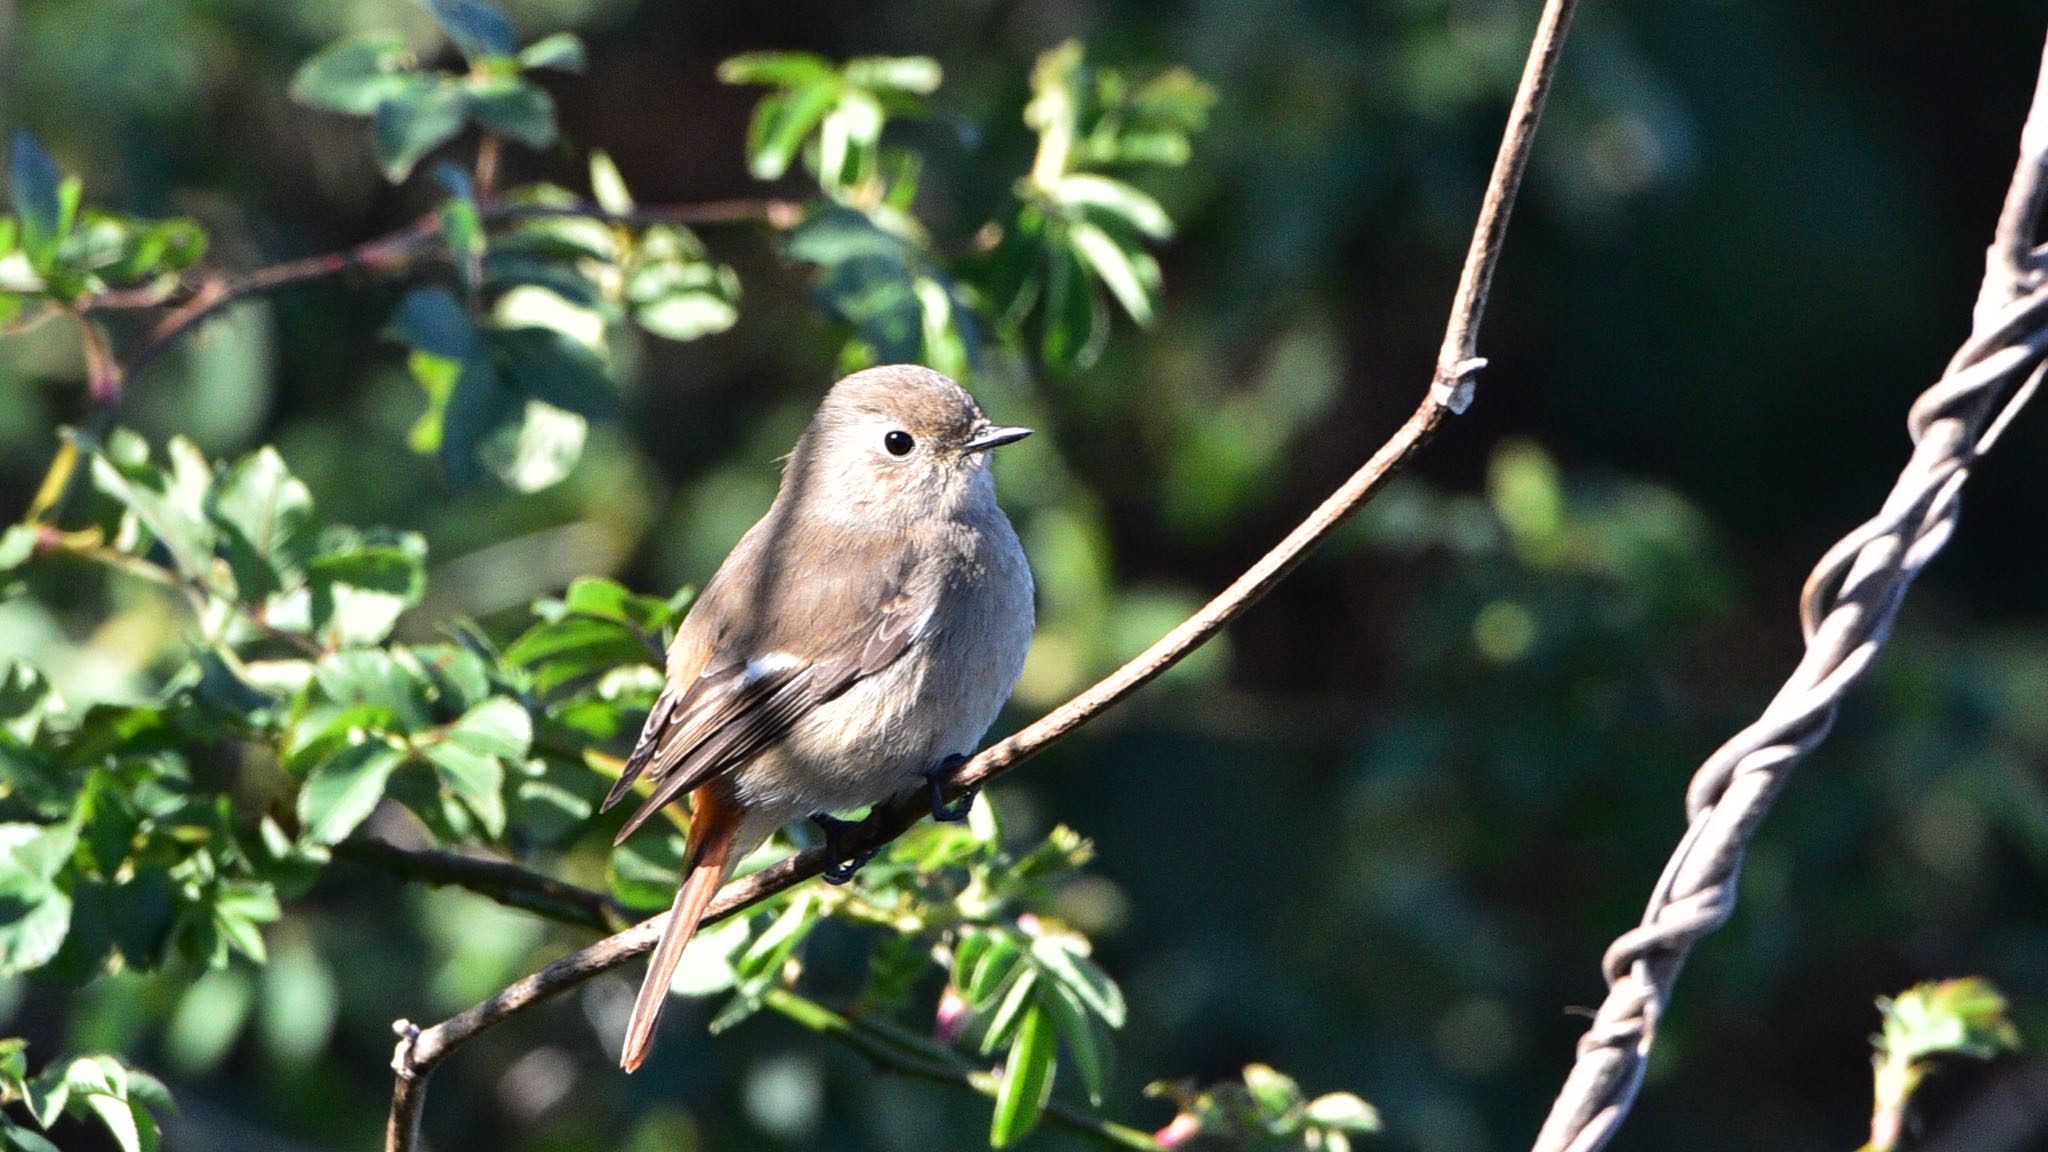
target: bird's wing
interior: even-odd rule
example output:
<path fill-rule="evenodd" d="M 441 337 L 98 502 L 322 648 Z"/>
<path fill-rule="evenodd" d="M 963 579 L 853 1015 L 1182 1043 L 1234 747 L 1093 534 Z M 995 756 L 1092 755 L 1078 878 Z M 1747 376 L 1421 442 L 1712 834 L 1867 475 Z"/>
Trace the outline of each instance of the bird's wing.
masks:
<path fill-rule="evenodd" d="M 875 578 L 876 566 L 851 560 L 834 574 L 813 573 L 810 587 L 766 593 L 715 578 L 696 610 L 709 619 L 734 619 L 716 608 L 746 608 L 757 618 L 754 626 L 723 638 L 685 625 L 672 650 L 668 679 L 619 778 L 602 807 L 609 810 L 643 775 L 657 786 L 618 834 L 621 842 L 665 804 L 749 760 L 790 731 L 803 716 L 899 658 L 927 630 L 936 598 L 916 595 L 911 578 L 916 568 L 906 554 Z"/>

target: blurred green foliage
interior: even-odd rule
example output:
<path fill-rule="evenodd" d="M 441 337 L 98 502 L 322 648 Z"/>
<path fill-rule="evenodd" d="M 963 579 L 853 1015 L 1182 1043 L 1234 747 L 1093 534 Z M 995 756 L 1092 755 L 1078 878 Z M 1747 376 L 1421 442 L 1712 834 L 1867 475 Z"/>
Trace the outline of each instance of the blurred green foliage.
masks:
<path fill-rule="evenodd" d="M 612 856 L 586 815 L 653 682 L 651 645 L 773 493 L 774 465 L 836 371 L 906 355 L 963 375 L 997 418 L 1039 427 L 999 477 L 1040 579 L 1042 625 L 1010 725 L 1146 645 L 1272 541 L 1417 401 L 1534 7 L 1509 1 L 1159 6 L 657 6 L 626 0 L 524 0 L 498 25 L 477 4 L 49 1 L 0 21 L 16 225 L 0 252 L 0 397 L 0 484 L 10 503 L 0 615 L 8 721 L 8 846 L 9 964 L 49 972 L 0 982 L 0 1034 L 29 1039 L 12 1082 L 59 1083 L 111 1051 L 176 1089 L 170 1148 L 364 1147 L 381 1132 L 392 1019 L 453 1013 L 589 937 L 470 893 L 401 883 L 321 842 L 354 833 L 477 842 L 642 909 L 665 902 L 678 845 L 657 827 Z M 608 1068 L 631 977 L 604 978 L 465 1051 L 437 1074 L 426 1134 L 436 1148 L 935 1147 L 980 1142 L 1003 1112 L 1028 1147 L 1072 1147 L 1081 1136 L 1024 1119 L 1038 1092 L 1183 1139 L 1474 1152 L 1524 1144 L 1565 1067 L 1607 938 L 1632 922 L 1678 827 L 1685 774 L 1766 699 L 1797 650 L 1791 607 L 1805 563 L 1867 509 L 1902 456 L 1901 414 L 1959 337 L 2037 57 L 2039 11 L 2009 0 L 1932 20 L 1878 6 L 1650 2 L 1583 12 L 1493 300 L 1480 401 L 1399 484 L 1226 638 L 998 790 L 979 830 L 932 829 L 895 847 L 848 889 L 812 891 L 707 939 L 657 1063 L 629 1082 Z M 1666 1149 L 1853 1147 L 1864 1119 L 1870 998 L 1948 971 L 1995 978 L 2023 1035 L 2043 1033 L 2048 925 L 2034 896 L 2048 858 L 2040 591 L 2043 433 L 2025 420 L 1978 472 L 1957 544 L 1925 581 L 1875 676 L 1760 835 L 1735 922 L 1696 953 L 1625 1141 Z M 88 436 L 105 365 L 147 342 L 148 309 L 63 318 L 79 294 L 168 294 L 195 268 L 255 269 L 392 233 L 432 215 L 417 267 L 375 268 L 237 304 L 124 387 L 119 423 Z M 984 1071 L 1030 1014 L 1046 1024 L 985 1097 L 877 1074 L 824 1035 L 880 1023 Z M 1105 1060 L 1100 1006 L 1038 964 L 1042 940 L 1078 940 L 1125 1002 Z M 791 228 L 652 221 L 637 212 L 763 196 L 812 198 Z M 80 1090 L 50 1140 L 109 1147 L 112 1092 Z M 1915 1108 L 1938 1133 L 1997 1065 L 1935 1076 Z M 506 137 L 492 184 L 471 163 L 479 126 Z M 1058 883 L 989 890 L 1050 850 Z M 1193 1083 L 1148 1102 L 1146 1083 L 1185 1073 Z"/>

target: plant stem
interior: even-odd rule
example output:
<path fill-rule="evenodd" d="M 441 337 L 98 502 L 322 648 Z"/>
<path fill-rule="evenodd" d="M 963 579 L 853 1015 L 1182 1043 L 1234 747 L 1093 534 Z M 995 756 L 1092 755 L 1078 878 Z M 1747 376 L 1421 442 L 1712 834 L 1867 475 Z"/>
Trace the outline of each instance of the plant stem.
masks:
<path fill-rule="evenodd" d="M 786 988 L 770 988 L 762 1004 L 810 1031 L 831 1038 L 867 1058 L 881 1070 L 961 1089 L 993 1101 L 997 1097 L 999 1080 L 992 1072 L 967 1065 L 953 1050 L 874 1027 L 845 1016 Z M 1150 1134 L 1097 1117 L 1054 1100 L 1045 1106 L 1045 1117 L 1108 1148 L 1155 1152 L 1161 1147 Z"/>

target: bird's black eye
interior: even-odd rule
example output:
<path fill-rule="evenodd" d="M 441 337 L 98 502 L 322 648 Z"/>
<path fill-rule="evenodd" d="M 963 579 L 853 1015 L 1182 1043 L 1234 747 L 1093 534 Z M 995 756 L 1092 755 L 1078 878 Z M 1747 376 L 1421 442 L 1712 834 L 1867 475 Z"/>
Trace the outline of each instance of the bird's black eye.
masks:
<path fill-rule="evenodd" d="M 913 438 L 907 433 L 901 430 L 891 430 L 884 436 L 884 446 L 890 454 L 899 457 L 907 455 L 915 446 Z"/>

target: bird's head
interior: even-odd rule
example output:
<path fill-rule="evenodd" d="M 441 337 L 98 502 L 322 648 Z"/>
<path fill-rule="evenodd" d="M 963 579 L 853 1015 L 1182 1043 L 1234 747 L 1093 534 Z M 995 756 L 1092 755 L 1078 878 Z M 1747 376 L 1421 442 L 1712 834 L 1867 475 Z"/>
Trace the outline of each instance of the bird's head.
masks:
<path fill-rule="evenodd" d="M 916 365 L 890 365 L 863 370 L 838 382 L 827 395 L 793 453 L 783 483 L 783 499 L 800 501 L 806 514 L 885 528 L 934 514 L 953 515 L 977 499 L 993 499 L 993 481 L 987 468 L 991 450 L 1029 435 L 1030 429 L 992 424 L 966 390 L 942 374 Z"/>

